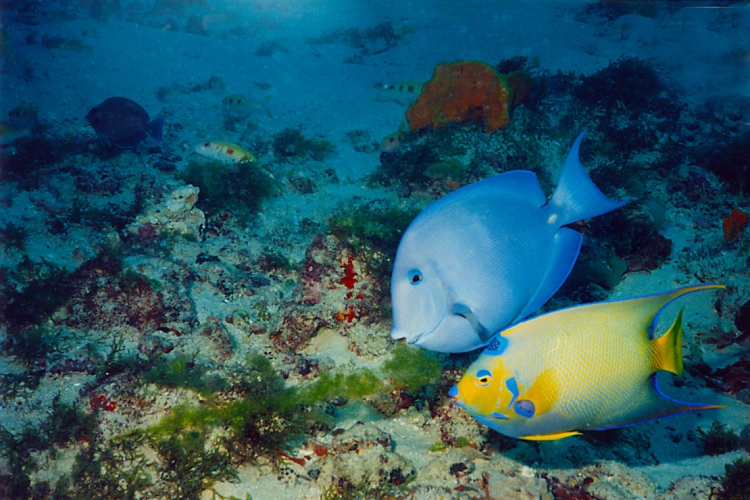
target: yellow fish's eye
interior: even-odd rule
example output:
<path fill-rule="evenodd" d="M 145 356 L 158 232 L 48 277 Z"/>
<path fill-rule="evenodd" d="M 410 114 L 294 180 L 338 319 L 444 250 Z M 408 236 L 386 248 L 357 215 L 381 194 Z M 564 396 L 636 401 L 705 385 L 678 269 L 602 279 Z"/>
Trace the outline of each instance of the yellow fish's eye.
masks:
<path fill-rule="evenodd" d="M 476 378 L 476 384 L 480 387 L 488 387 L 492 379 L 492 376 L 491 372 L 485 369 L 477 371 Z"/>

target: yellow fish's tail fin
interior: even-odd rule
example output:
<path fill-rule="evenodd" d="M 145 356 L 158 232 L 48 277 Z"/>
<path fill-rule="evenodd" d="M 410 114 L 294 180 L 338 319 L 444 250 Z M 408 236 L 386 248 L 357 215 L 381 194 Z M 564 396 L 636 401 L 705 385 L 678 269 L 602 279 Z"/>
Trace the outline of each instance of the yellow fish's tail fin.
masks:
<path fill-rule="evenodd" d="M 671 372 L 679 376 L 683 375 L 682 340 L 683 329 L 682 326 L 683 307 L 678 314 L 675 320 L 667 332 L 663 335 L 651 341 L 653 348 L 654 363 L 657 370 L 663 370 Z"/>

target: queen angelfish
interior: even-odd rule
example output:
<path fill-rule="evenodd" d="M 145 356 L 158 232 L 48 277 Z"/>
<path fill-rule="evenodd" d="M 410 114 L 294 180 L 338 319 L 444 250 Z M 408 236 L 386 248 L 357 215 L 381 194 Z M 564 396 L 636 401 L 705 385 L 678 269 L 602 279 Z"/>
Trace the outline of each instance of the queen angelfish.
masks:
<path fill-rule="evenodd" d="M 477 421 L 507 436 L 531 440 L 554 440 L 578 434 L 585 430 L 604 430 L 627 426 L 683 413 L 723 408 L 722 405 L 688 403 L 673 399 L 661 391 L 657 378 L 657 371 L 668 371 L 679 375 L 683 374 L 681 310 L 669 330 L 659 337 L 654 334 L 660 314 L 670 302 L 688 293 L 725 287 L 718 285 L 695 285 L 655 295 L 617 301 L 587 304 L 545 314 L 513 326 L 497 334 L 477 360 L 470 366 L 461 381 L 448 392 L 453 403 L 469 412 Z"/>
<path fill-rule="evenodd" d="M 486 345 L 492 335 L 503 328 L 528 316 L 544 304 L 560 287 L 572 269 L 580 249 L 582 238 L 580 233 L 564 226 L 580 220 L 607 213 L 627 203 L 613 201 L 604 196 L 584 171 L 579 161 L 579 148 L 584 132 L 575 141 L 564 166 L 559 183 L 548 203 L 533 172 L 520 170 L 507 172 L 463 187 L 446 195 L 427 207 L 408 227 L 400 242 L 394 264 L 391 285 L 393 316 L 392 337 L 434 351 L 455 353 L 473 350 Z"/>

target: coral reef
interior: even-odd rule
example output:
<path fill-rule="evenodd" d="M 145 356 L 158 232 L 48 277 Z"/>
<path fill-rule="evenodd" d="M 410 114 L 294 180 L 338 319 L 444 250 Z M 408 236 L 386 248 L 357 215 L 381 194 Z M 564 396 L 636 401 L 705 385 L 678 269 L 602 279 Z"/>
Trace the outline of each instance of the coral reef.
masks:
<path fill-rule="evenodd" d="M 406 116 L 409 126 L 413 130 L 421 129 L 426 127 L 441 128 L 452 122 L 478 122 L 483 123 L 487 132 L 493 132 L 508 125 L 510 118 L 510 108 L 513 101 L 513 90 L 506 76 L 499 73 L 489 65 L 476 61 L 460 61 L 452 63 L 445 63 L 437 66 L 430 80 L 424 84 L 422 92 L 415 102 L 408 108 Z"/>
<path fill-rule="evenodd" d="M 156 205 L 148 207 L 145 211 L 136 217 L 136 221 L 127 227 L 130 232 L 144 238 L 156 237 L 161 234 L 177 234 L 198 241 L 202 239 L 201 232 L 206 223 L 204 212 L 194 207 L 199 198 L 199 191 L 197 187 L 188 185 L 176 189 L 165 195 L 164 199 Z"/>

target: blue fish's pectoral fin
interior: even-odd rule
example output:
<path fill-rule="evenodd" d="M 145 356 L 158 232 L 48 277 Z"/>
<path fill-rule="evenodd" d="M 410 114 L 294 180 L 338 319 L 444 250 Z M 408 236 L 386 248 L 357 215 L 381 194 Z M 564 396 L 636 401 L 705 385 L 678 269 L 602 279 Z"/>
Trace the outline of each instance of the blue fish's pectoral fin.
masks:
<path fill-rule="evenodd" d="M 659 386 L 657 375 L 656 373 L 651 376 L 649 386 L 645 389 L 647 393 L 634 411 L 620 422 L 598 428 L 593 430 L 608 430 L 627 427 L 650 421 L 674 416 L 686 413 L 726 408 L 726 405 L 706 404 L 699 404 L 680 401 L 673 398 L 662 392 Z"/>
<path fill-rule="evenodd" d="M 513 321 L 518 321 L 530 315 L 547 302 L 556 292 L 568 277 L 576 261 L 582 241 L 581 233 L 568 228 L 560 228 L 554 236 L 552 256 L 545 275 L 540 285 L 524 309 Z"/>
<path fill-rule="evenodd" d="M 614 210 L 624 205 L 627 201 L 617 202 L 606 197 L 593 182 L 583 168 L 579 159 L 579 151 L 581 142 L 585 134 L 585 130 L 578 136 L 573 145 L 566 160 L 558 185 L 549 203 L 551 213 L 557 215 L 556 224 L 565 225 L 580 220 L 597 216 Z"/>
<path fill-rule="evenodd" d="M 582 434 L 581 432 L 575 431 L 566 431 L 562 432 L 541 435 L 521 436 L 520 439 L 534 441 L 548 441 L 557 440 L 565 438 Z"/>
<path fill-rule="evenodd" d="M 483 343 L 487 343 L 491 339 L 494 332 L 490 332 L 481 324 L 471 308 L 463 304 L 454 304 L 451 310 L 452 313 L 458 316 L 465 318 L 469 323 L 476 334 L 481 340 Z"/>

